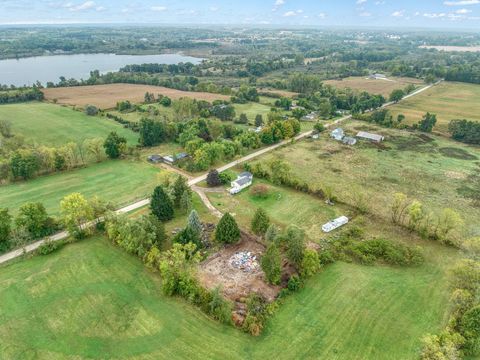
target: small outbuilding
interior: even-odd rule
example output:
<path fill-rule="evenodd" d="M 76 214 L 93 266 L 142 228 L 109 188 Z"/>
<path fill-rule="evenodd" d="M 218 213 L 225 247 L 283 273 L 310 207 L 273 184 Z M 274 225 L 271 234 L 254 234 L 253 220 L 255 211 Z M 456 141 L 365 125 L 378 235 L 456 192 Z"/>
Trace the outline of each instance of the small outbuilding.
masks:
<path fill-rule="evenodd" d="M 152 163 L 160 163 L 162 160 L 162 156 L 157 154 L 153 154 L 155 155 L 151 155 L 147 157 L 147 160 Z"/>
<path fill-rule="evenodd" d="M 332 231 L 348 223 L 349 221 L 349 219 L 345 216 L 340 216 L 340 217 L 331 221 L 327 223 L 322 226 L 322 230 L 327 233 Z"/>
<path fill-rule="evenodd" d="M 231 182 L 231 187 L 229 190 L 230 194 L 233 195 L 238 193 L 252 184 L 253 180 L 253 176 L 254 175 L 249 172 L 244 172 L 239 175 L 238 175 L 237 179 Z"/>
<path fill-rule="evenodd" d="M 337 128 L 331 132 L 330 135 L 332 138 L 338 141 L 340 141 L 344 138 L 345 134 L 343 129 L 341 128 Z"/>
<path fill-rule="evenodd" d="M 361 131 L 357 133 L 356 137 L 362 139 L 367 140 L 378 143 L 383 141 L 384 140 L 384 136 L 377 134 Z"/>
<path fill-rule="evenodd" d="M 162 157 L 162 161 L 167 164 L 172 165 L 178 161 L 188 158 L 188 154 L 184 153 L 180 153 L 175 155 L 170 155 L 164 156 Z"/>
<path fill-rule="evenodd" d="M 353 137 L 345 136 L 342 140 L 342 142 L 343 144 L 352 146 L 356 144 L 357 140 Z"/>

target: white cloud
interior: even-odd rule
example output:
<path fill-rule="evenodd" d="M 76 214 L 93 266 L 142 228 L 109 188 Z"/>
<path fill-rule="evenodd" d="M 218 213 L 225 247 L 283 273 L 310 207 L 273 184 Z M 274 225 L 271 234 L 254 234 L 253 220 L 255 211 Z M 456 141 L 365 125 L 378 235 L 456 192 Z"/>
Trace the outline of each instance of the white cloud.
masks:
<path fill-rule="evenodd" d="M 285 0 L 276 0 L 272 9 L 272 11 L 276 12 L 279 8 L 285 4 Z"/>
<path fill-rule="evenodd" d="M 405 10 L 400 10 L 393 12 L 391 15 L 391 16 L 396 17 L 403 17 L 405 12 Z"/>
<path fill-rule="evenodd" d="M 288 11 L 284 13 L 283 16 L 284 17 L 292 17 L 297 15 L 298 14 L 294 11 Z"/>
<path fill-rule="evenodd" d="M 423 16 L 429 18 L 441 18 L 446 16 L 446 14 L 444 13 L 424 13 Z"/>
<path fill-rule="evenodd" d="M 211 6 L 213 7 L 210 7 L 210 11 L 215 12 L 219 10 L 219 8 L 215 6 Z"/>
<path fill-rule="evenodd" d="M 161 12 L 166 11 L 167 9 L 167 7 L 163 6 L 152 6 L 151 9 L 152 11 Z"/>
<path fill-rule="evenodd" d="M 70 2 L 63 5 L 63 7 L 64 7 L 71 11 L 83 11 L 93 9 L 96 5 L 94 1 L 87 1 L 81 4 L 75 5 L 74 4 Z"/>
<path fill-rule="evenodd" d="M 324 13 L 320 13 L 319 12 L 318 17 L 322 19 L 326 18 L 326 14 Z"/>
<path fill-rule="evenodd" d="M 370 17 L 372 14 L 369 12 L 363 11 L 365 12 L 362 12 L 358 15 L 361 17 Z"/>
<path fill-rule="evenodd" d="M 480 0 L 460 0 L 458 1 L 446 1 L 445 0 L 444 5 L 451 6 L 462 6 L 471 5 L 480 4 Z"/>
<path fill-rule="evenodd" d="M 363 4 L 367 2 L 367 0 L 357 0 L 356 3 L 358 5 L 359 5 Z"/>
<path fill-rule="evenodd" d="M 463 8 L 462 9 L 456 10 L 455 13 L 458 14 L 467 14 L 472 12 L 473 11 Z"/>

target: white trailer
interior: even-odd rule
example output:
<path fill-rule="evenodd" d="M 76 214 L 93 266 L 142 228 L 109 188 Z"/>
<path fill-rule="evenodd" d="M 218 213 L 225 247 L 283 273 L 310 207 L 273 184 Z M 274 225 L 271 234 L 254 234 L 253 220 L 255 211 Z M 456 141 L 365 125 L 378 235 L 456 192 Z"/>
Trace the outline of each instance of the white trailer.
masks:
<path fill-rule="evenodd" d="M 349 219 L 345 216 L 340 216 L 340 217 L 331 221 L 327 223 L 322 226 L 322 230 L 327 233 L 332 231 L 348 223 L 349 221 Z"/>

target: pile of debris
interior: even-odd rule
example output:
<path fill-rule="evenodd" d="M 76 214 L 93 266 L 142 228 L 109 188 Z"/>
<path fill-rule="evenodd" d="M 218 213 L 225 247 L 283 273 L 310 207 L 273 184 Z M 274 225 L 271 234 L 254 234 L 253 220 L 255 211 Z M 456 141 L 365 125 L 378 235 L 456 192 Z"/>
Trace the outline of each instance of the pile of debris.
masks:
<path fill-rule="evenodd" d="M 240 251 L 242 252 L 237 252 L 230 258 L 229 262 L 230 266 L 241 270 L 245 272 L 255 272 L 259 270 L 260 266 L 256 256 L 249 251 Z"/>

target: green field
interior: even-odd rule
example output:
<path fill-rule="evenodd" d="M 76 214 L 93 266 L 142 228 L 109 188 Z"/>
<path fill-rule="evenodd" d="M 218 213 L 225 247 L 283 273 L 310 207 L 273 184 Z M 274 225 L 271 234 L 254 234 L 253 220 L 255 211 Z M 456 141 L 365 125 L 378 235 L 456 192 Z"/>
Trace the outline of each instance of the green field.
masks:
<path fill-rule="evenodd" d="M 432 262 L 418 268 L 365 267 L 353 264 L 336 263 L 308 281 L 304 290 L 290 297 L 269 322 L 262 336 L 254 338 L 210 320 L 195 308 L 176 298 L 166 298 L 162 295 L 158 276 L 149 272 L 140 261 L 132 257 L 102 238 L 93 238 L 64 247 L 60 252 L 43 257 L 39 256 L 0 267 L 0 352 L 5 359 L 103 359 L 107 358 L 140 359 L 266 359 L 389 359 L 396 360 L 417 358 L 421 344 L 419 340 L 424 333 L 438 331 L 444 320 L 444 311 L 448 299 L 444 272 Z M 451 254 L 443 248 L 444 258 Z"/>
<path fill-rule="evenodd" d="M 242 104 L 234 104 L 235 109 L 237 117 L 238 117 L 243 113 L 247 115 L 249 122 L 253 124 L 256 116 L 258 114 L 262 115 L 265 121 L 267 115 L 270 111 L 271 107 L 266 105 L 260 104 L 262 103 L 248 102 L 250 103 Z"/>
<path fill-rule="evenodd" d="M 437 124 L 433 130 L 444 133 L 448 132 L 448 125 L 451 120 L 456 119 L 463 119 L 480 121 L 480 85 L 462 83 L 444 82 L 418 95 L 408 99 L 388 108 L 395 117 L 399 114 L 404 114 L 406 118 L 405 122 L 410 125 L 418 122 L 426 112 L 437 114 Z"/>
<path fill-rule="evenodd" d="M 50 146 L 60 146 L 68 142 L 80 143 L 89 138 L 101 137 L 104 138 L 112 131 L 116 131 L 119 135 L 126 137 L 129 144 L 134 145 L 138 143 L 138 135 L 112 120 L 101 117 L 90 117 L 81 112 L 73 110 L 70 108 L 46 103 L 34 102 L 29 103 L 0 105 L 0 120 L 9 120 L 12 124 L 12 132 L 18 135 L 22 135 L 29 141 L 40 144 Z"/>
<path fill-rule="evenodd" d="M 355 134 L 359 129 L 380 133 L 387 137 L 381 148 L 366 142 L 359 142 L 354 147 L 345 146 L 329 138 L 328 131 L 318 140 L 304 140 L 292 146 L 281 148 L 255 161 L 267 161 L 271 159 L 282 159 L 289 163 L 294 174 L 303 180 L 322 188 L 331 187 L 335 195 L 345 202 L 351 202 L 352 193 L 359 192 L 366 194 L 371 211 L 381 217 L 388 220 L 390 215 L 389 211 L 394 192 L 403 192 L 413 199 L 417 199 L 425 204 L 427 211 L 438 212 L 445 208 L 452 208 L 459 212 L 465 221 L 465 230 L 463 236 L 468 237 L 480 234 L 480 208 L 474 200 L 480 192 L 480 184 L 478 180 L 480 173 L 480 148 L 467 146 L 441 137 L 429 137 L 411 132 L 380 128 L 365 123 L 353 121 L 342 125 L 348 134 Z"/>
<path fill-rule="evenodd" d="M 42 202 L 50 213 L 54 214 L 58 213 L 60 200 L 65 196 L 74 192 L 79 192 L 88 197 L 96 195 L 105 200 L 118 205 L 144 197 L 152 191 L 156 183 L 159 169 L 150 164 L 123 160 L 118 160 L 93 164 L 88 167 L 63 173 L 40 177 L 26 182 L 0 186 L 0 203 L 15 213 L 18 208 L 26 202 Z"/>

